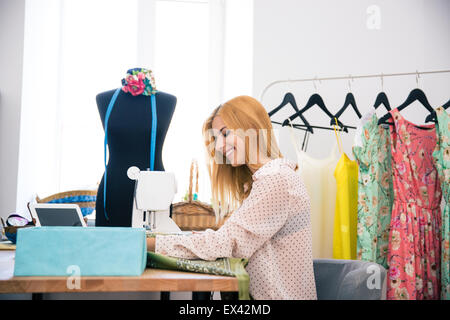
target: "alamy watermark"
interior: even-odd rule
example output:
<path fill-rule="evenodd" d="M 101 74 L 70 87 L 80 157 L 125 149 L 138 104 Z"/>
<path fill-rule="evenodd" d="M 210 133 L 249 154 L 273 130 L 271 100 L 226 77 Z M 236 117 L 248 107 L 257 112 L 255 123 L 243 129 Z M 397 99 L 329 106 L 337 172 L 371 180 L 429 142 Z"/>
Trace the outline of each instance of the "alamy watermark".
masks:
<path fill-rule="evenodd" d="M 379 6 L 377 5 L 370 5 L 366 10 L 366 12 L 368 16 L 366 21 L 366 25 L 369 30 L 377 30 L 381 29 L 381 10 Z"/>
<path fill-rule="evenodd" d="M 367 274 L 371 274 L 367 279 L 366 284 L 368 289 L 371 290 L 375 289 L 380 290 L 381 288 L 381 271 L 380 266 L 374 264 L 367 267 L 366 272 Z"/>
<path fill-rule="evenodd" d="M 69 276 L 66 281 L 66 285 L 69 290 L 77 290 L 81 289 L 81 270 L 79 266 L 77 265 L 71 265 L 67 267 L 66 272 Z"/>

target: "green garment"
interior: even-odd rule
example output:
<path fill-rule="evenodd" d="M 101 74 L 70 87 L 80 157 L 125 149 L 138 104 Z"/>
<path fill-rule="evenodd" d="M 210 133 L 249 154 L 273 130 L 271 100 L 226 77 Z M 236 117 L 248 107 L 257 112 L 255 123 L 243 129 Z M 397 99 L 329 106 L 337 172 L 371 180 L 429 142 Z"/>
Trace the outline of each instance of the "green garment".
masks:
<path fill-rule="evenodd" d="M 442 238 L 441 247 L 441 299 L 446 300 L 450 300 L 450 117 L 445 109 L 441 107 L 436 109 L 437 120 L 438 122 L 436 131 L 437 137 L 437 144 L 435 149 L 433 155 L 441 184 L 442 195 L 445 202 L 445 206 L 441 216 L 441 234 Z"/>
<path fill-rule="evenodd" d="M 230 258 L 220 258 L 214 261 L 196 260 L 184 259 L 171 257 L 152 252 L 147 252 L 147 267 L 152 268 L 194 272 L 219 275 L 236 277 L 238 281 L 239 295 L 239 300 L 250 300 L 249 291 L 249 276 L 245 268 L 248 262 L 248 259 Z"/>
<path fill-rule="evenodd" d="M 362 146 L 353 146 L 353 153 L 359 165 L 358 192 L 358 214 L 357 237 L 357 258 L 366 261 L 375 262 L 386 268 L 388 267 L 387 255 L 389 243 L 389 231 L 394 194 L 393 185 L 391 159 L 391 149 L 389 129 L 387 127 L 378 125 L 378 118 L 374 112 L 370 119 L 363 125 L 361 138 Z"/>

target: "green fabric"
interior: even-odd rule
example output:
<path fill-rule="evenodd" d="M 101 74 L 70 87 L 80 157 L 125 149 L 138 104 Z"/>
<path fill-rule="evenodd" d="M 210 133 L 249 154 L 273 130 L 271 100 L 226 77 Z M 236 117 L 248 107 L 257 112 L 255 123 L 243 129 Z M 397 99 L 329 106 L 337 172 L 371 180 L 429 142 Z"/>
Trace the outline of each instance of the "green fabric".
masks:
<path fill-rule="evenodd" d="M 214 261 L 196 260 L 184 259 L 171 257 L 152 252 L 147 252 L 147 267 L 150 268 L 175 270 L 210 274 L 236 277 L 238 281 L 239 295 L 239 300 L 250 300 L 249 291 L 249 276 L 245 268 L 248 262 L 248 259 L 230 258 L 219 258 Z"/>
<path fill-rule="evenodd" d="M 391 157 L 391 150 L 389 130 L 382 126 L 378 126 L 378 119 L 375 112 L 370 119 L 364 124 L 362 132 L 362 146 L 353 146 L 353 153 L 359 165 L 358 190 L 358 215 L 357 238 L 357 258 L 366 261 L 375 262 L 386 268 L 388 267 L 387 256 L 389 241 L 389 230 L 394 193 L 393 188 Z"/>
<path fill-rule="evenodd" d="M 442 195 L 445 202 L 445 206 L 441 216 L 441 234 L 442 238 L 441 247 L 441 299 L 446 300 L 450 300 L 450 117 L 444 108 L 441 107 L 436 109 L 437 119 L 438 123 L 436 132 L 437 136 L 437 144 L 435 149 L 433 155 L 441 184 Z"/>

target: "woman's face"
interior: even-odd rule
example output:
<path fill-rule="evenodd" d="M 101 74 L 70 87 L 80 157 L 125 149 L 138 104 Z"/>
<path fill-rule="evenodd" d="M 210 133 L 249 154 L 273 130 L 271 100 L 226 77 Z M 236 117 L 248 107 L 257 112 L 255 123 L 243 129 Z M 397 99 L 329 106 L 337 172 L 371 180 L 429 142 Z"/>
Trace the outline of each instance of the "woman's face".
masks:
<path fill-rule="evenodd" d="M 218 115 L 213 119 L 212 126 L 215 138 L 215 150 L 226 156 L 227 162 L 234 167 L 246 164 L 245 163 L 245 144 L 243 139 L 233 133 L 233 130 L 228 129 L 220 116 Z"/>

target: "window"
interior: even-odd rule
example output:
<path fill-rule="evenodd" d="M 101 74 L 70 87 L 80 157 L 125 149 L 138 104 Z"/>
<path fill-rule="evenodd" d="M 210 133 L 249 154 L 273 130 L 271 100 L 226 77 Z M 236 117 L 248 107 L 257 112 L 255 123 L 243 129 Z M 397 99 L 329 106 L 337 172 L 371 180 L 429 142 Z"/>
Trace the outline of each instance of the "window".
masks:
<path fill-rule="evenodd" d="M 251 95 L 252 73 L 252 27 L 253 23 L 252 10 L 253 2 L 248 0 L 208 1 L 157 1 L 156 8 L 155 75 L 157 79 L 158 89 L 175 95 L 178 99 L 176 109 L 165 142 L 163 153 L 165 169 L 174 172 L 177 178 L 179 191 L 175 200 L 180 201 L 188 191 L 190 163 L 194 157 L 199 163 L 199 200 L 209 202 L 211 197 L 209 176 L 206 170 L 204 146 L 201 129 L 204 121 L 218 104 L 238 95 Z"/>
<path fill-rule="evenodd" d="M 188 190 L 191 159 L 196 158 L 199 163 L 199 168 L 204 168 L 204 154 L 201 128 L 203 121 L 207 116 L 209 111 L 208 100 L 208 77 L 209 31 L 208 2 L 201 2 L 156 1 L 155 53 L 155 74 L 157 89 L 177 96 L 177 105 L 164 143 L 163 158 L 165 169 L 174 172 L 178 182 L 178 192 L 175 201 L 180 201 Z M 209 178 L 205 170 L 201 170 L 199 174 L 199 189 L 202 193 L 200 197 L 202 201 L 209 201 L 204 192 L 209 189 Z"/>
<path fill-rule="evenodd" d="M 103 144 L 104 134 L 95 99 L 96 94 L 119 87 L 128 69 L 136 66 L 137 48 L 137 0 L 99 0 L 93 1 L 87 0 L 77 1 L 65 0 L 62 7 L 61 42 L 60 87 L 60 114 L 57 131 L 57 144 L 60 169 L 58 191 L 62 191 L 95 186 L 100 180 L 104 171 L 103 156 Z"/>
<path fill-rule="evenodd" d="M 36 194 L 43 197 L 56 193 L 76 189 L 95 189 L 103 174 L 103 142 L 104 134 L 95 99 L 98 93 L 119 87 L 127 69 L 135 65 L 137 53 L 137 12 L 138 0 L 80 0 L 76 1 L 66 0 L 56 1 L 50 0 L 26 1 L 24 59 L 19 166 L 17 200 L 16 211 L 27 214 L 26 203 L 33 200 Z"/>

